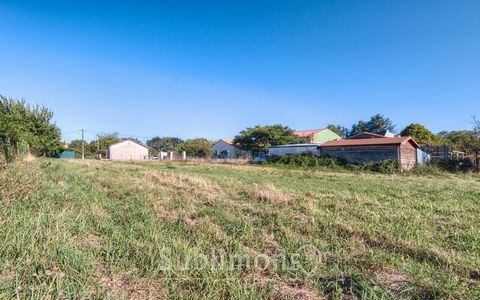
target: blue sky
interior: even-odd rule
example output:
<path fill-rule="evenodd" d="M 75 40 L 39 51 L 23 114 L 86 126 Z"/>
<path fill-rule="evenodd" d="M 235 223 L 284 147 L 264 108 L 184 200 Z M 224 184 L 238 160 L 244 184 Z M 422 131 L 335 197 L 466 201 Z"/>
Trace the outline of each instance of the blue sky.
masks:
<path fill-rule="evenodd" d="M 434 131 L 471 128 L 470 117 L 480 113 L 480 1 L 184 1 L 0 1 L 0 94 L 45 105 L 55 111 L 55 121 L 65 133 L 83 128 L 95 131 L 113 132 L 144 137 L 156 136 L 205 137 L 209 138 L 232 137 L 247 126 L 282 123 L 296 129 L 321 128 L 332 122 L 348 126 L 377 112 L 390 117 L 400 129 L 412 122 L 421 122 Z M 68 140 L 79 136 L 65 135 Z"/>

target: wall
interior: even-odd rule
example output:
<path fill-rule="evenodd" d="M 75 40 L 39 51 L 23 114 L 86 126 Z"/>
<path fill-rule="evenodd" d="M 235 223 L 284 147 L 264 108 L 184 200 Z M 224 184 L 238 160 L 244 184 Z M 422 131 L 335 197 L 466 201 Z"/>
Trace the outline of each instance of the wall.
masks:
<path fill-rule="evenodd" d="M 125 141 L 120 143 L 113 145 L 109 147 L 109 158 L 112 160 L 141 160 L 148 159 L 148 149 L 131 141 Z"/>
<path fill-rule="evenodd" d="M 429 163 L 431 160 L 431 155 L 425 152 L 418 148 L 417 151 L 417 164 L 422 165 Z"/>
<path fill-rule="evenodd" d="M 329 129 L 326 129 L 316 133 L 315 132 L 312 143 L 322 143 L 333 140 L 340 139 L 341 137 Z"/>
<path fill-rule="evenodd" d="M 400 145 L 400 160 L 401 168 L 404 170 L 409 170 L 413 168 L 416 165 L 417 161 L 417 148 L 409 142 Z"/>
<path fill-rule="evenodd" d="M 308 153 L 317 154 L 317 149 L 318 145 L 312 145 L 307 144 L 303 145 L 293 146 L 288 146 L 270 147 L 269 150 L 268 154 L 271 155 L 275 155 L 279 156 L 283 155 L 294 154 Z"/>
<path fill-rule="evenodd" d="M 321 155 L 326 155 L 333 156 L 351 163 L 365 163 L 381 161 L 388 160 L 398 160 L 398 145 L 370 145 L 368 146 L 358 146 L 336 147 L 321 147 L 320 152 Z"/>

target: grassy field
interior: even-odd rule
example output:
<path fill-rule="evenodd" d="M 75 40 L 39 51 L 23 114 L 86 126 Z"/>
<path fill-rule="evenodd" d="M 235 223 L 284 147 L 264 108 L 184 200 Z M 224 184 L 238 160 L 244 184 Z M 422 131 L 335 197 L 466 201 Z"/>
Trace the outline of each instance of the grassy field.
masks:
<path fill-rule="evenodd" d="M 1 168 L 0 178 L 0 298 L 35 299 L 73 298 L 148 299 L 224 299 L 403 299 L 480 299 L 480 176 L 450 175 L 432 177 L 285 169 L 275 167 L 152 162 L 148 163 L 120 163 L 92 161 L 67 161 L 39 159 Z"/>

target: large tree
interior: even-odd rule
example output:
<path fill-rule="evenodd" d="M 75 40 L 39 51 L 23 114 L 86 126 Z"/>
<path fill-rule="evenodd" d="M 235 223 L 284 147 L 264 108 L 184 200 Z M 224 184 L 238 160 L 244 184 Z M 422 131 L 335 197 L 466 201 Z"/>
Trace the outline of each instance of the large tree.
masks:
<path fill-rule="evenodd" d="M 23 100 L 15 100 L 0 95 L 0 146 L 7 161 L 12 161 L 19 154 L 29 149 L 33 154 L 40 155 L 47 155 L 59 151 L 62 145 L 60 138 L 60 129 L 52 122 L 53 112 L 46 108 L 41 106 L 31 106 Z"/>
<path fill-rule="evenodd" d="M 208 140 L 209 139 L 201 138 L 197 138 L 193 139 L 189 139 L 184 142 L 178 146 L 177 151 L 186 151 L 187 156 L 194 157 L 202 157 L 200 158 L 210 157 L 212 154 L 211 148 L 213 144 L 213 142 Z"/>
<path fill-rule="evenodd" d="M 178 148 L 178 146 L 184 142 L 183 140 L 177 137 L 158 137 L 158 136 L 151 139 L 146 142 L 147 146 L 153 149 L 157 152 L 164 151 L 172 151 Z"/>
<path fill-rule="evenodd" d="M 382 132 L 386 131 L 395 132 L 395 126 L 392 121 L 392 120 L 388 118 L 381 114 L 376 114 L 371 117 L 369 121 L 360 121 L 353 125 L 348 135 L 351 136 L 361 133 L 365 131 L 376 133 Z"/>
<path fill-rule="evenodd" d="M 423 125 L 416 123 L 412 123 L 402 130 L 400 134 L 403 136 L 411 136 L 417 142 L 421 144 L 429 144 L 433 143 L 437 140 L 435 135 Z"/>
<path fill-rule="evenodd" d="M 294 134 L 294 130 L 286 126 L 281 125 L 276 125 L 262 126 L 258 125 L 251 128 L 247 128 L 243 130 L 235 137 L 234 142 L 236 143 L 244 150 L 252 151 L 254 154 L 259 153 L 266 153 L 269 147 L 277 145 L 297 143 L 306 143 L 305 139 L 300 138 Z"/>

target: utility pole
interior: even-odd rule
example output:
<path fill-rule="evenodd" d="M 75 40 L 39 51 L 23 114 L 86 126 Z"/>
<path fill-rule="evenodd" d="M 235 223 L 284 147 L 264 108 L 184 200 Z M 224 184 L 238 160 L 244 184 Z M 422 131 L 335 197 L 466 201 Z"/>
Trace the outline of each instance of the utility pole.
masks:
<path fill-rule="evenodd" d="M 82 160 L 85 159 L 85 154 L 84 152 L 85 148 L 84 133 L 84 129 L 81 129 L 82 141 Z"/>

